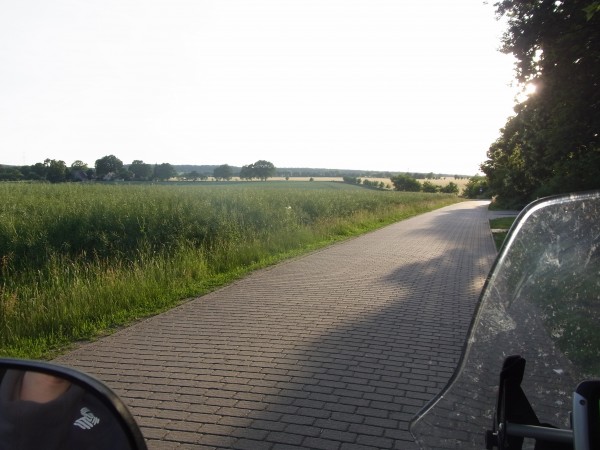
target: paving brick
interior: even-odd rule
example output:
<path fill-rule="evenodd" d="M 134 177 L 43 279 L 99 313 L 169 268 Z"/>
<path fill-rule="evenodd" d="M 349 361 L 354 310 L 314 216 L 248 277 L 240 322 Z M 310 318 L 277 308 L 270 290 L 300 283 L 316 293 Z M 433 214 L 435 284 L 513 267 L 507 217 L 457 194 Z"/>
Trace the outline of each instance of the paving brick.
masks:
<path fill-rule="evenodd" d="M 273 447 L 273 443 L 264 441 L 264 440 L 239 439 L 233 444 L 232 448 L 239 450 L 269 450 Z"/>
<path fill-rule="evenodd" d="M 295 434 L 288 432 L 272 432 L 267 435 L 266 440 L 270 441 L 270 442 L 287 444 L 296 445 L 300 445 L 304 438 L 304 436 Z"/>
<path fill-rule="evenodd" d="M 310 437 L 305 439 L 302 443 L 303 447 L 312 449 L 325 450 L 337 450 L 341 447 L 341 442 L 336 440 L 332 440 L 320 438 L 314 438 Z"/>
<path fill-rule="evenodd" d="M 56 359 L 60 363 L 79 368 L 106 381 L 128 404 L 147 437 L 150 449 L 250 448 L 260 450 L 281 450 L 295 448 L 328 448 L 343 450 L 379 448 L 415 448 L 407 426 L 415 413 L 445 386 L 458 362 L 479 292 L 496 254 L 490 235 L 485 202 L 464 202 L 388 226 L 377 231 L 256 272 L 228 286 L 88 344 Z M 278 442 L 267 440 L 276 435 Z"/>

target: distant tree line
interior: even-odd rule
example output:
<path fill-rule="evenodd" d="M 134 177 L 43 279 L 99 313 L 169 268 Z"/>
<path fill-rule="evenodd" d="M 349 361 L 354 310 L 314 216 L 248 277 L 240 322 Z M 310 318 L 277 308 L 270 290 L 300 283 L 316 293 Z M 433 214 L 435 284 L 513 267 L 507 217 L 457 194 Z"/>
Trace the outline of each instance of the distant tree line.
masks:
<path fill-rule="evenodd" d="M 399 174 L 391 178 L 391 181 L 394 186 L 395 190 L 400 191 L 413 192 L 442 193 L 459 194 L 459 189 L 457 184 L 453 182 L 450 182 L 443 186 L 435 184 L 428 180 L 427 180 L 422 183 L 409 174 Z"/>
<path fill-rule="evenodd" d="M 80 159 L 67 166 L 63 160 L 47 159 L 43 162 L 28 166 L 0 166 L 0 181 L 44 181 L 52 183 L 86 181 L 110 181 L 114 180 L 131 181 L 165 181 L 175 178 L 192 181 L 207 181 L 210 175 L 217 180 L 229 180 L 235 176 L 248 180 L 257 179 L 266 180 L 275 173 L 275 166 L 269 161 L 261 160 L 237 170 L 226 164 L 215 167 L 211 174 L 201 173 L 194 170 L 179 174 L 174 166 L 168 163 L 154 164 L 148 164 L 141 160 L 134 160 L 131 164 L 126 165 L 114 155 L 107 155 L 95 161 L 94 167 L 90 167 Z"/>
<path fill-rule="evenodd" d="M 302 168 L 277 168 L 275 176 L 283 177 L 318 177 L 341 178 L 346 177 L 363 178 L 384 178 L 388 179 L 399 174 L 400 172 L 392 171 L 373 171 L 363 170 L 341 169 L 324 169 Z M 443 179 L 447 178 L 462 179 L 470 178 L 470 176 L 457 174 L 425 172 L 402 172 L 416 179 Z"/>
<path fill-rule="evenodd" d="M 274 176 L 276 169 L 273 163 L 265 160 L 259 160 L 254 163 L 242 166 L 237 172 L 231 165 L 225 164 L 215 167 L 212 175 L 215 180 L 222 181 L 227 181 L 237 175 L 242 180 L 247 180 L 249 181 L 255 179 L 265 181 L 269 178 Z"/>
<path fill-rule="evenodd" d="M 342 178 L 344 183 L 360 185 L 374 189 L 381 189 L 381 190 L 392 187 L 388 183 L 387 185 L 382 181 L 363 179 L 356 177 L 344 176 Z"/>
<path fill-rule="evenodd" d="M 22 180 L 41 181 L 56 183 L 74 181 L 108 180 L 143 181 L 157 181 L 167 180 L 177 176 L 177 172 L 170 163 L 154 164 L 147 164 L 140 160 L 135 160 L 127 167 L 120 159 L 113 155 L 108 155 L 95 161 L 94 167 L 90 167 L 81 160 L 76 160 L 69 167 L 63 160 L 47 159 L 43 162 L 32 165 L 4 167 L 0 167 L 0 181 L 18 181 Z"/>
<path fill-rule="evenodd" d="M 175 166 L 168 163 L 150 164 L 139 159 L 126 166 L 116 155 L 107 155 L 95 161 L 92 167 L 80 160 L 76 160 L 69 166 L 62 160 L 48 159 L 34 165 L 14 166 L 0 166 L 0 181 L 44 181 L 52 183 L 86 181 L 167 181 L 175 178 L 186 181 L 206 181 L 211 177 L 218 181 L 228 181 L 235 177 L 245 180 L 264 180 L 276 176 L 287 178 L 293 177 L 310 177 L 312 182 L 317 177 L 341 177 L 344 182 L 376 189 L 389 189 L 392 185 L 377 181 L 373 181 L 366 178 L 392 178 L 400 176 L 407 176 L 414 179 L 443 179 L 452 175 L 430 173 L 406 173 L 400 174 L 393 172 L 322 169 L 278 169 L 269 161 L 259 160 L 254 163 L 238 167 L 225 164 L 214 166 L 206 165 L 202 166 L 188 165 Z M 427 192 L 441 191 L 441 188 L 425 181 L 422 189 Z M 455 179 L 467 178 L 460 175 L 453 175 Z"/>

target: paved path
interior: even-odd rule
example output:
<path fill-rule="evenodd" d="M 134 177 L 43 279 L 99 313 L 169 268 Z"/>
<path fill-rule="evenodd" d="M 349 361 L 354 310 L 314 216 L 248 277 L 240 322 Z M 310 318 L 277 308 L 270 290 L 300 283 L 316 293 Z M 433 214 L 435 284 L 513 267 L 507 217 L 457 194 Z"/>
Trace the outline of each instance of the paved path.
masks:
<path fill-rule="evenodd" d="M 487 219 L 487 202 L 463 202 L 380 230 L 255 273 L 231 285 L 83 347 L 56 360 L 82 369 L 106 381 L 128 404 L 141 425 L 151 449 L 197 449 L 222 448 L 279 450 L 297 448 L 349 450 L 360 449 L 414 448 L 408 425 L 414 414 L 446 384 L 457 363 L 480 290 L 495 255 Z"/>

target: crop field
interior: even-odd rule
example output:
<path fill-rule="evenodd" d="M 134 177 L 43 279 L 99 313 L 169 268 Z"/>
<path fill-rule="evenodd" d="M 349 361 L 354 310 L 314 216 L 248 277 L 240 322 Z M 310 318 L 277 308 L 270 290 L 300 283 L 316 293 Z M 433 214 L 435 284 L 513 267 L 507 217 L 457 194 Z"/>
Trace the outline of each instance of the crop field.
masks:
<path fill-rule="evenodd" d="M 55 184 L 0 183 L 0 355 L 47 359 L 77 340 L 89 339 L 140 318 L 163 311 L 188 298 L 203 294 L 250 271 L 372 229 L 459 201 L 454 195 L 376 191 L 339 183 L 294 182 L 293 186 L 280 182 L 253 183 L 144 185 L 73 183 Z"/>

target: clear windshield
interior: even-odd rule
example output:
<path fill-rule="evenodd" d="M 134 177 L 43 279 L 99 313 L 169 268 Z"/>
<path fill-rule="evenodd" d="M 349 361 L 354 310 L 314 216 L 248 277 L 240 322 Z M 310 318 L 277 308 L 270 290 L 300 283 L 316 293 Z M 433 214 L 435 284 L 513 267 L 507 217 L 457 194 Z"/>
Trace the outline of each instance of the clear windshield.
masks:
<path fill-rule="evenodd" d="M 527 360 L 522 386 L 540 420 L 562 428 L 568 428 L 572 394 L 578 382 L 586 378 L 600 377 L 600 192 L 549 199 L 534 203 L 524 210 L 515 223 L 490 275 L 483 293 L 463 361 L 455 379 L 434 405 L 412 424 L 411 431 L 423 449 L 458 448 L 485 448 L 484 432 L 491 428 L 501 367 L 505 357 L 518 354 Z"/>

